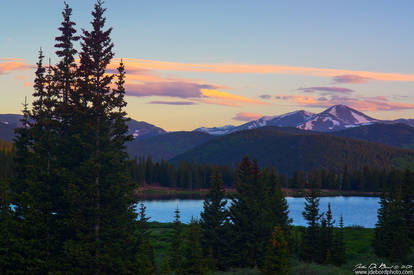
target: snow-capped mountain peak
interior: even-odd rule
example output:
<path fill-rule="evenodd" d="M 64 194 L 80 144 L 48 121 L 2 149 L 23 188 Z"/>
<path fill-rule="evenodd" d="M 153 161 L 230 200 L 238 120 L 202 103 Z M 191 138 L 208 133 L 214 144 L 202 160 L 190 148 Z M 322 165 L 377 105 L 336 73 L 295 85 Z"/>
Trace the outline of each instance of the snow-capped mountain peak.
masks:
<path fill-rule="evenodd" d="M 370 124 L 378 121 L 360 112 L 345 105 L 335 105 L 331 107 L 320 113 L 314 116 L 307 121 L 297 126 L 297 128 L 305 130 L 309 130 L 318 131 L 324 132 L 335 131 L 356 126 Z"/>
<path fill-rule="evenodd" d="M 234 128 L 231 132 L 233 132 L 251 129 L 267 126 L 288 127 L 295 127 L 300 124 L 306 121 L 315 114 L 302 110 L 297 111 L 291 112 L 285 114 L 273 116 L 265 116 L 256 120 L 246 123 Z"/>

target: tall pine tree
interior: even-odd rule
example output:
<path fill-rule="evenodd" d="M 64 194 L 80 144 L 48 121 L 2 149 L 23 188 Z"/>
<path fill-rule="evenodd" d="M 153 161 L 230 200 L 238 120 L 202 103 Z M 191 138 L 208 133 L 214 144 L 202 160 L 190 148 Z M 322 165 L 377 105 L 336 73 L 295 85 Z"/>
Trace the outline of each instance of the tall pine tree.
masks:
<path fill-rule="evenodd" d="M 216 266 L 221 269 L 227 268 L 222 262 L 223 250 L 226 241 L 223 238 L 223 227 L 228 214 L 226 208 L 227 201 L 225 199 L 225 191 L 223 188 L 223 183 L 221 174 L 218 168 L 216 168 L 211 178 L 210 187 L 210 191 L 209 193 L 204 201 L 203 211 L 201 214 L 200 225 L 203 239 L 202 240 L 204 255 L 208 257 L 213 257 L 216 262 Z"/>

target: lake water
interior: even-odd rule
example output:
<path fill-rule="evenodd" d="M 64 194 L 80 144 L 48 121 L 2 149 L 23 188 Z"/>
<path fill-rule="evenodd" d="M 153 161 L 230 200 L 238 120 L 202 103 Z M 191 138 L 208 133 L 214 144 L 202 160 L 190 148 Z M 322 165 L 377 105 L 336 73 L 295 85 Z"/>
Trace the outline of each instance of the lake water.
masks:
<path fill-rule="evenodd" d="M 324 197 L 320 198 L 320 211 L 326 211 L 329 202 L 330 204 L 337 227 L 341 215 L 343 215 L 345 226 L 357 225 L 372 229 L 377 221 L 377 214 L 379 198 L 375 197 L 348 197 L 339 196 L 335 197 Z M 181 214 L 181 221 L 187 223 L 193 218 L 198 219 L 203 208 L 203 200 L 197 199 L 174 199 L 170 200 L 153 200 L 143 201 L 147 209 L 147 216 L 150 217 L 150 221 L 167 222 L 173 222 L 174 211 L 178 205 Z M 287 197 L 287 201 L 289 206 L 289 215 L 293 220 L 293 225 L 307 225 L 302 215 L 303 214 L 305 198 Z"/>

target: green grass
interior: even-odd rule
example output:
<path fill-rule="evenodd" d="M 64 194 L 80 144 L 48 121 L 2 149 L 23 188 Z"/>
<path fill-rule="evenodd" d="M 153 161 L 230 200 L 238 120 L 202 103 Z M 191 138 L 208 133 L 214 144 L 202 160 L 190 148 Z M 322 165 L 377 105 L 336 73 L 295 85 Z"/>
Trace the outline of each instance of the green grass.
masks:
<path fill-rule="evenodd" d="M 341 275 L 354 274 L 352 271 L 355 265 L 359 263 L 367 265 L 373 263 L 382 264 L 392 265 L 388 260 L 377 257 L 374 253 L 372 246 L 374 235 L 374 229 L 370 228 L 354 227 L 345 227 L 344 234 L 345 241 L 347 262 L 343 266 L 339 267 L 328 265 L 322 265 L 314 263 L 305 263 L 293 257 L 290 259 L 291 267 L 291 274 L 312 275 Z M 163 259 L 170 254 L 170 244 L 173 232 L 172 223 L 164 223 L 152 222 L 148 224 L 154 241 L 155 253 L 156 257 L 155 260 L 157 266 L 161 266 Z M 214 272 L 213 275 L 249 275 L 260 274 L 259 269 L 237 269 L 224 272 Z M 414 252 L 409 257 L 409 263 L 414 263 Z M 301 227 L 294 227 L 293 230 L 297 232 L 301 232 Z M 183 229 L 188 225 L 182 224 Z"/>

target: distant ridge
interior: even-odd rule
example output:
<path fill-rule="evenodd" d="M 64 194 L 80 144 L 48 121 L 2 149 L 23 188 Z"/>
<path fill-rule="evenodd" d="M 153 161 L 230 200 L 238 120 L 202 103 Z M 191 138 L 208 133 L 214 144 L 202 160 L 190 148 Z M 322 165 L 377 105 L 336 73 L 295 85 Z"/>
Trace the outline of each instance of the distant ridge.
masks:
<path fill-rule="evenodd" d="M 378 123 L 385 123 L 389 124 L 402 123 L 414 127 L 414 119 L 379 120 L 371 117 L 359 111 L 342 104 L 338 104 L 330 107 L 320 113 L 316 114 L 302 110 L 295 111 L 280 115 L 274 116 L 265 116 L 238 126 L 212 127 L 213 128 L 201 127 L 194 130 L 217 135 L 223 135 L 245 130 L 254 129 L 267 126 L 288 127 L 296 127 L 300 129 L 321 132 L 333 132 L 356 127 Z"/>
<path fill-rule="evenodd" d="M 172 163 L 177 163 L 181 160 L 200 163 L 236 165 L 243 156 L 248 155 L 258 160 L 261 165 L 277 167 L 282 173 L 292 173 L 295 169 L 308 171 L 315 168 L 323 168 L 341 171 L 346 166 L 352 170 L 361 169 L 366 166 L 378 168 L 388 168 L 402 165 L 402 163 L 414 161 L 414 150 L 410 150 L 387 146 L 358 139 L 335 136 L 328 134 L 302 130 L 298 129 L 285 131 L 292 128 L 264 127 L 256 129 L 236 132 L 213 139 L 171 159 Z"/>

